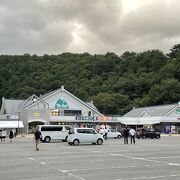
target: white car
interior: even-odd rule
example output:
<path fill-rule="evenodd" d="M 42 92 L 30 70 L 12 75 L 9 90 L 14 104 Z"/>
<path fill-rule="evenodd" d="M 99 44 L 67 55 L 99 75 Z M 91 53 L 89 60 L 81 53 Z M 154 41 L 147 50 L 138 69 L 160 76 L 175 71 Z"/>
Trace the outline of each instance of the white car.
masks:
<path fill-rule="evenodd" d="M 117 139 L 115 138 L 119 139 L 122 138 L 122 134 L 121 133 L 116 131 L 117 130 L 112 129 L 108 129 L 107 138 L 113 138 Z M 105 134 L 103 136 L 105 139 Z"/>
<path fill-rule="evenodd" d="M 71 128 L 69 131 L 69 132 L 68 136 L 67 141 L 69 145 L 79 145 L 81 143 L 89 143 L 101 145 L 103 142 L 103 138 L 101 134 L 98 134 L 94 128 Z"/>

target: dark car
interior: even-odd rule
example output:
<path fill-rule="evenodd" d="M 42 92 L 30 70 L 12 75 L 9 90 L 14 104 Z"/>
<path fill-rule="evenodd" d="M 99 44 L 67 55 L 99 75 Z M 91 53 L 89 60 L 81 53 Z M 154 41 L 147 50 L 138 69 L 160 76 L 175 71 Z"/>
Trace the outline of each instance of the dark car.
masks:
<path fill-rule="evenodd" d="M 145 128 L 147 129 L 142 129 L 142 131 L 137 133 L 136 137 L 137 135 L 137 138 L 141 138 L 146 139 L 144 138 L 149 138 L 153 139 L 154 138 L 159 139 L 160 137 L 160 133 L 156 131 L 152 128 Z"/>

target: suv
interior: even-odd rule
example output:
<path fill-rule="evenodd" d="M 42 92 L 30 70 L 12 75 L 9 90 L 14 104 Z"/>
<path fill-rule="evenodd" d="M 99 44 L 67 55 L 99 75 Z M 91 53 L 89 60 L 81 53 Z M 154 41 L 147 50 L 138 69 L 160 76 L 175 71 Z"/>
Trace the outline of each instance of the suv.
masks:
<path fill-rule="evenodd" d="M 153 139 L 154 138 L 159 139 L 160 137 L 160 133 L 156 131 L 152 128 L 145 128 L 147 129 L 142 129 L 141 133 L 137 133 L 137 138 L 141 138 L 146 139 L 144 138 L 149 138 Z"/>
<path fill-rule="evenodd" d="M 94 128 L 71 128 L 69 131 L 67 141 L 69 145 L 79 145 L 79 143 L 89 143 L 101 145 L 103 143 L 103 139 L 102 135 L 98 134 Z"/>
<path fill-rule="evenodd" d="M 65 125 L 40 125 L 38 126 L 39 128 L 40 133 L 41 131 L 42 137 L 42 142 L 46 142 L 47 143 L 51 141 L 52 140 L 60 140 L 67 141 L 68 133 L 68 132 L 70 128 L 69 126 Z"/>

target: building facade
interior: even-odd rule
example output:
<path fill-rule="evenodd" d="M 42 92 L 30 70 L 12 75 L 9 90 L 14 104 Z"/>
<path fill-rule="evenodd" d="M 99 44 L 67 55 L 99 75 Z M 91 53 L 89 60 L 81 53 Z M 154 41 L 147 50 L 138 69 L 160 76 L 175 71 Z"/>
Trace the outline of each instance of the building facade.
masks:
<path fill-rule="evenodd" d="M 46 124 L 63 124 L 93 126 L 108 125 L 117 130 L 119 130 L 125 126 L 133 126 L 134 128 L 143 127 L 154 127 L 161 132 L 166 132 L 170 130 L 173 133 L 180 133 L 180 103 L 174 104 L 163 105 L 146 107 L 138 108 L 134 108 L 122 117 L 120 116 L 105 116 L 94 106 L 93 102 L 84 102 L 72 94 L 63 87 L 65 86 L 60 86 L 62 87 L 56 90 L 40 96 L 32 95 L 28 99 L 24 100 L 18 100 L 2 98 L 2 103 L 0 111 L 0 129 L 7 128 L 16 128 L 19 133 L 32 133 L 37 125 Z"/>
<path fill-rule="evenodd" d="M 180 102 L 176 103 L 178 104 L 169 104 L 163 105 L 153 106 L 138 108 L 134 108 L 126 114 L 121 118 L 121 123 L 132 126 L 133 125 L 137 127 L 153 127 L 159 131 L 163 133 L 166 133 L 170 131 L 175 134 L 176 133 L 180 134 Z"/>
<path fill-rule="evenodd" d="M 98 110 L 93 104 L 93 102 L 84 102 L 72 94 L 63 87 L 65 86 L 61 86 L 61 88 L 51 92 L 38 97 L 39 96 L 33 95 L 25 100 L 14 100 L 10 99 L 2 98 L 2 104 L 0 112 L 0 128 L 18 128 L 17 132 L 29 133 L 33 132 L 36 126 L 42 124 L 76 124 L 80 125 L 82 123 L 85 125 L 96 125 L 102 123 L 113 122 L 117 121 L 111 117 L 106 117 L 101 113 Z"/>

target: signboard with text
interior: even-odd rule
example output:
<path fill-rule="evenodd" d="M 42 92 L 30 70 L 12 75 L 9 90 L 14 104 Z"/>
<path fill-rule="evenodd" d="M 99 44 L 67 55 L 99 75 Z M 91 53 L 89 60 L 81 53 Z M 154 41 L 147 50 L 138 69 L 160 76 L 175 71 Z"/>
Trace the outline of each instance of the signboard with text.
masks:
<path fill-rule="evenodd" d="M 91 121 L 96 120 L 96 117 L 90 116 L 76 116 L 76 120 L 86 120 Z"/>
<path fill-rule="evenodd" d="M 102 116 L 98 117 L 98 120 L 109 121 L 117 121 L 117 117 L 105 116 L 100 117 Z"/>

